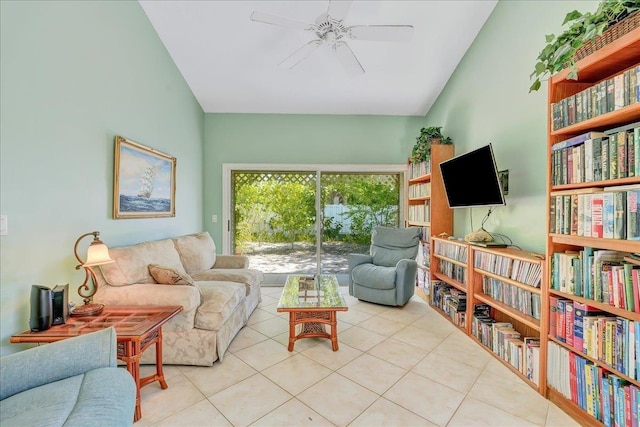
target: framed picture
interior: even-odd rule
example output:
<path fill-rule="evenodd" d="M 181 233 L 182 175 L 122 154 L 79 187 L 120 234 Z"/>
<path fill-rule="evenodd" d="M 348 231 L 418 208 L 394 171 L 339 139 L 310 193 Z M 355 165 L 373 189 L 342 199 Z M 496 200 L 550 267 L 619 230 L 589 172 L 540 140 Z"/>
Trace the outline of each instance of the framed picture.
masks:
<path fill-rule="evenodd" d="M 176 158 L 117 135 L 115 141 L 113 213 L 114 219 L 175 217 L 175 178 Z"/>

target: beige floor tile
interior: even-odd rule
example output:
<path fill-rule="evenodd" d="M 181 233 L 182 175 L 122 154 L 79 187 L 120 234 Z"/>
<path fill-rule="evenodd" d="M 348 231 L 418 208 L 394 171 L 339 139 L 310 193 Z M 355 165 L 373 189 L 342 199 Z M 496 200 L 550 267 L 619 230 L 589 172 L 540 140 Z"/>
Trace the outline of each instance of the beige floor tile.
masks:
<path fill-rule="evenodd" d="M 287 402 L 255 422 L 252 426 L 261 427 L 285 427 L 289 426 L 293 427 L 320 426 L 324 426 L 328 427 L 333 425 L 332 423 L 296 399 L 294 398 Z"/>
<path fill-rule="evenodd" d="M 444 339 L 438 331 L 438 333 L 428 330 L 417 328 L 413 326 L 407 326 L 392 336 L 395 339 L 420 348 L 424 350 L 431 351 L 437 347 Z"/>
<path fill-rule="evenodd" d="M 367 353 L 400 367 L 406 369 L 411 369 L 428 354 L 428 351 L 397 340 L 393 338 L 389 338 L 369 349 Z"/>
<path fill-rule="evenodd" d="M 257 373 L 255 369 L 248 365 L 233 354 L 226 354 L 223 361 L 217 361 L 210 367 L 182 367 L 182 371 L 185 376 L 207 397 L 238 383 L 247 378 Z"/>
<path fill-rule="evenodd" d="M 272 317 L 272 318 L 259 322 L 250 325 L 251 328 L 269 337 L 272 337 L 287 331 L 289 330 L 289 324 L 287 320 L 277 316 Z"/>
<path fill-rule="evenodd" d="M 233 353 L 260 342 L 270 338 L 250 327 L 243 327 L 238 333 L 233 340 L 227 350 L 228 352 Z"/>
<path fill-rule="evenodd" d="M 362 351 L 366 351 L 387 338 L 385 336 L 358 326 L 354 326 L 346 331 L 339 334 L 339 341 L 357 349 Z"/>
<path fill-rule="evenodd" d="M 247 322 L 248 325 L 252 325 L 275 317 L 275 316 L 276 315 L 271 312 L 261 308 L 256 308 L 253 312 L 249 318 Z"/>
<path fill-rule="evenodd" d="M 146 386 L 141 389 L 141 404 L 142 418 L 136 423 L 136 427 L 143 426 L 147 426 L 170 416 L 205 399 L 204 394 L 195 387 L 184 375 L 180 374 L 172 377 L 167 389 L 161 389 L 159 383 L 152 383 Z"/>
<path fill-rule="evenodd" d="M 178 426 L 201 427 L 232 427 L 232 424 L 207 400 L 205 399 L 172 415 L 154 424 L 153 427 L 173 427 Z"/>
<path fill-rule="evenodd" d="M 388 337 L 406 326 L 405 324 L 398 322 L 392 320 L 381 316 L 386 313 L 382 313 L 381 315 L 375 316 L 360 323 L 358 326 L 363 328 Z"/>
<path fill-rule="evenodd" d="M 336 372 L 378 394 L 382 394 L 408 372 L 407 370 L 365 353 L 341 368 Z"/>
<path fill-rule="evenodd" d="M 355 310 L 350 308 L 347 312 L 338 312 L 338 319 L 341 321 L 347 322 L 353 325 L 356 325 L 374 316 L 373 314 L 361 311 Z"/>
<path fill-rule="evenodd" d="M 411 371 L 411 372 L 425 377 L 463 393 L 467 393 L 475 383 L 482 371 L 481 367 L 475 367 L 459 362 L 444 355 L 440 355 L 432 352 L 419 362 Z"/>
<path fill-rule="evenodd" d="M 367 313 L 373 315 L 377 315 L 382 313 L 393 308 L 393 307 L 376 304 L 363 301 L 360 301 L 356 304 L 354 304 L 349 308 L 359 311 Z"/>
<path fill-rule="evenodd" d="M 300 354 L 297 354 L 285 360 L 262 371 L 262 374 L 294 396 L 310 387 L 312 385 L 329 375 L 333 372 L 324 366 Z"/>
<path fill-rule="evenodd" d="M 522 382 L 521 378 L 512 371 L 507 367 L 500 361 L 489 355 L 489 360 L 488 360 L 484 370 L 485 373 L 491 374 L 499 376 L 504 379 L 509 380 L 521 384 Z"/>
<path fill-rule="evenodd" d="M 406 306 L 401 308 L 397 308 L 380 313 L 378 316 L 392 320 L 407 325 L 412 323 L 424 316 L 426 308 L 423 306 L 418 310 L 410 308 L 408 303 Z"/>
<path fill-rule="evenodd" d="M 527 384 L 523 382 L 515 382 L 498 375 L 492 374 L 484 371 L 480 376 L 468 394 L 469 396 L 524 419 L 532 423 L 540 425 L 544 425 L 546 419 L 549 401 L 543 397 Z"/>
<path fill-rule="evenodd" d="M 384 398 L 379 398 L 349 425 L 349 427 L 383 427 L 398 426 L 409 427 L 413 426 L 428 427 L 436 425 L 421 417 Z"/>
<path fill-rule="evenodd" d="M 417 327 L 422 329 L 426 329 L 437 330 L 449 333 L 454 331 L 458 331 L 463 336 L 463 332 L 460 330 L 447 319 L 438 313 L 429 308 L 429 310 L 422 316 L 413 322 L 412 321 L 411 326 Z"/>
<path fill-rule="evenodd" d="M 484 368 L 491 359 L 493 359 L 493 356 L 469 338 L 462 335 L 462 339 L 456 334 L 451 334 L 434 349 L 433 352 L 438 354 L 475 367 Z"/>
<path fill-rule="evenodd" d="M 297 396 L 300 401 L 333 423 L 338 426 L 346 426 L 377 399 L 378 395 L 370 391 L 350 380 L 340 375 L 333 373 Z"/>
<path fill-rule="evenodd" d="M 166 381 L 169 382 L 174 376 L 178 376 L 182 375 L 181 370 L 181 365 L 171 365 L 163 364 L 163 373 Z M 140 377 L 143 378 L 150 375 L 154 375 L 157 370 L 155 364 L 151 364 L 147 365 L 140 365 Z"/>
<path fill-rule="evenodd" d="M 251 424 L 289 400 L 292 396 L 284 390 L 262 375 L 257 374 L 246 379 L 239 383 L 209 397 L 209 401 L 235 426 L 245 426 Z"/>
<path fill-rule="evenodd" d="M 340 343 L 339 350 L 334 352 L 326 339 L 327 342 L 322 342 L 303 351 L 302 354 L 307 357 L 333 370 L 336 370 L 340 368 L 363 353 L 363 352 L 343 343 Z"/>
<path fill-rule="evenodd" d="M 545 426 L 548 427 L 578 427 L 581 425 L 559 408 L 553 403 L 549 402 L 549 406 Z"/>
<path fill-rule="evenodd" d="M 237 357 L 255 369 L 260 371 L 282 361 L 289 357 L 293 356 L 295 353 L 287 351 L 287 347 L 271 339 L 270 339 L 246 348 L 235 353 Z"/>
<path fill-rule="evenodd" d="M 467 397 L 462 403 L 446 427 L 494 426 L 505 427 L 519 427 L 536 426 L 536 425 L 514 415 L 496 408 L 473 398 Z"/>
<path fill-rule="evenodd" d="M 411 372 L 406 375 L 385 393 L 383 397 L 424 418 L 437 425 L 444 426 L 452 416 L 465 396 L 464 394 Z"/>

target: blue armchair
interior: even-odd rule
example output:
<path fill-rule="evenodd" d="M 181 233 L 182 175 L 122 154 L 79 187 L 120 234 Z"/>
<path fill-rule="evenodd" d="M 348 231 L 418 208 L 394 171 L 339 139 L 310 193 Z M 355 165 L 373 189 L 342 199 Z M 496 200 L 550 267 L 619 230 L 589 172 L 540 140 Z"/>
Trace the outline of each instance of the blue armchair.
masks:
<path fill-rule="evenodd" d="M 421 228 L 395 228 L 378 226 L 373 230 L 369 255 L 361 254 L 352 254 L 348 255 L 349 271 L 349 294 L 361 300 L 391 306 L 404 306 L 413 295 L 417 273 L 417 264 L 416 260 L 421 232 Z"/>
<path fill-rule="evenodd" d="M 126 369 L 116 367 L 116 330 L 112 327 L 103 330 L 37 347 L 5 356 L 0 359 L 0 425 L 4 427 L 15 426 L 132 426 L 136 399 L 136 387 L 132 376 Z"/>

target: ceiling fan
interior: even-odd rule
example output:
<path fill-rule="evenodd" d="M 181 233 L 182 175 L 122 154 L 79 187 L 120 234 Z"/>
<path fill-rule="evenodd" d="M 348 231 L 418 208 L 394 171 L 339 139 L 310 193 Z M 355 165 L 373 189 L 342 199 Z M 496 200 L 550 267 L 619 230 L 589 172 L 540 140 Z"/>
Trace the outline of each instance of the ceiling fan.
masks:
<path fill-rule="evenodd" d="M 265 23 L 279 26 L 313 32 L 318 37 L 304 45 L 282 61 L 279 66 L 291 69 L 305 59 L 311 56 L 321 45 L 326 44 L 335 52 L 338 59 L 348 74 L 355 76 L 364 74 L 364 69 L 345 40 L 393 41 L 398 42 L 409 41 L 413 34 L 413 25 L 360 25 L 348 26 L 344 24 L 344 20 L 353 0 L 330 0 L 327 12 L 319 15 L 311 24 L 263 12 L 253 11 L 250 17 L 252 21 Z"/>

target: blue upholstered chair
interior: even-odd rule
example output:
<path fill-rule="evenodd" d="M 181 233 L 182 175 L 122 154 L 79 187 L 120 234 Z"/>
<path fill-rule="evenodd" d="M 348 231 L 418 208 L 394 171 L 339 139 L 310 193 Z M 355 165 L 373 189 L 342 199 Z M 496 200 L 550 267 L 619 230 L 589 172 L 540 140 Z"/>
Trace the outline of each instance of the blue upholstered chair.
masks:
<path fill-rule="evenodd" d="M 420 228 L 395 228 L 378 226 L 373 229 L 369 254 L 352 254 L 348 255 L 349 271 L 349 294 L 361 300 L 391 306 L 404 306 L 413 295 L 417 272 L 417 264 L 416 260 L 421 232 Z"/>
<path fill-rule="evenodd" d="M 0 359 L 0 425 L 4 427 L 15 426 L 106 426 L 111 427 L 132 426 L 136 399 L 136 387 L 132 376 L 126 369 L 117 367 L 116 353 L 117 349 L 115 328 L 111 327 L 99 331 L 32 348 L 5 356 Z"/>

